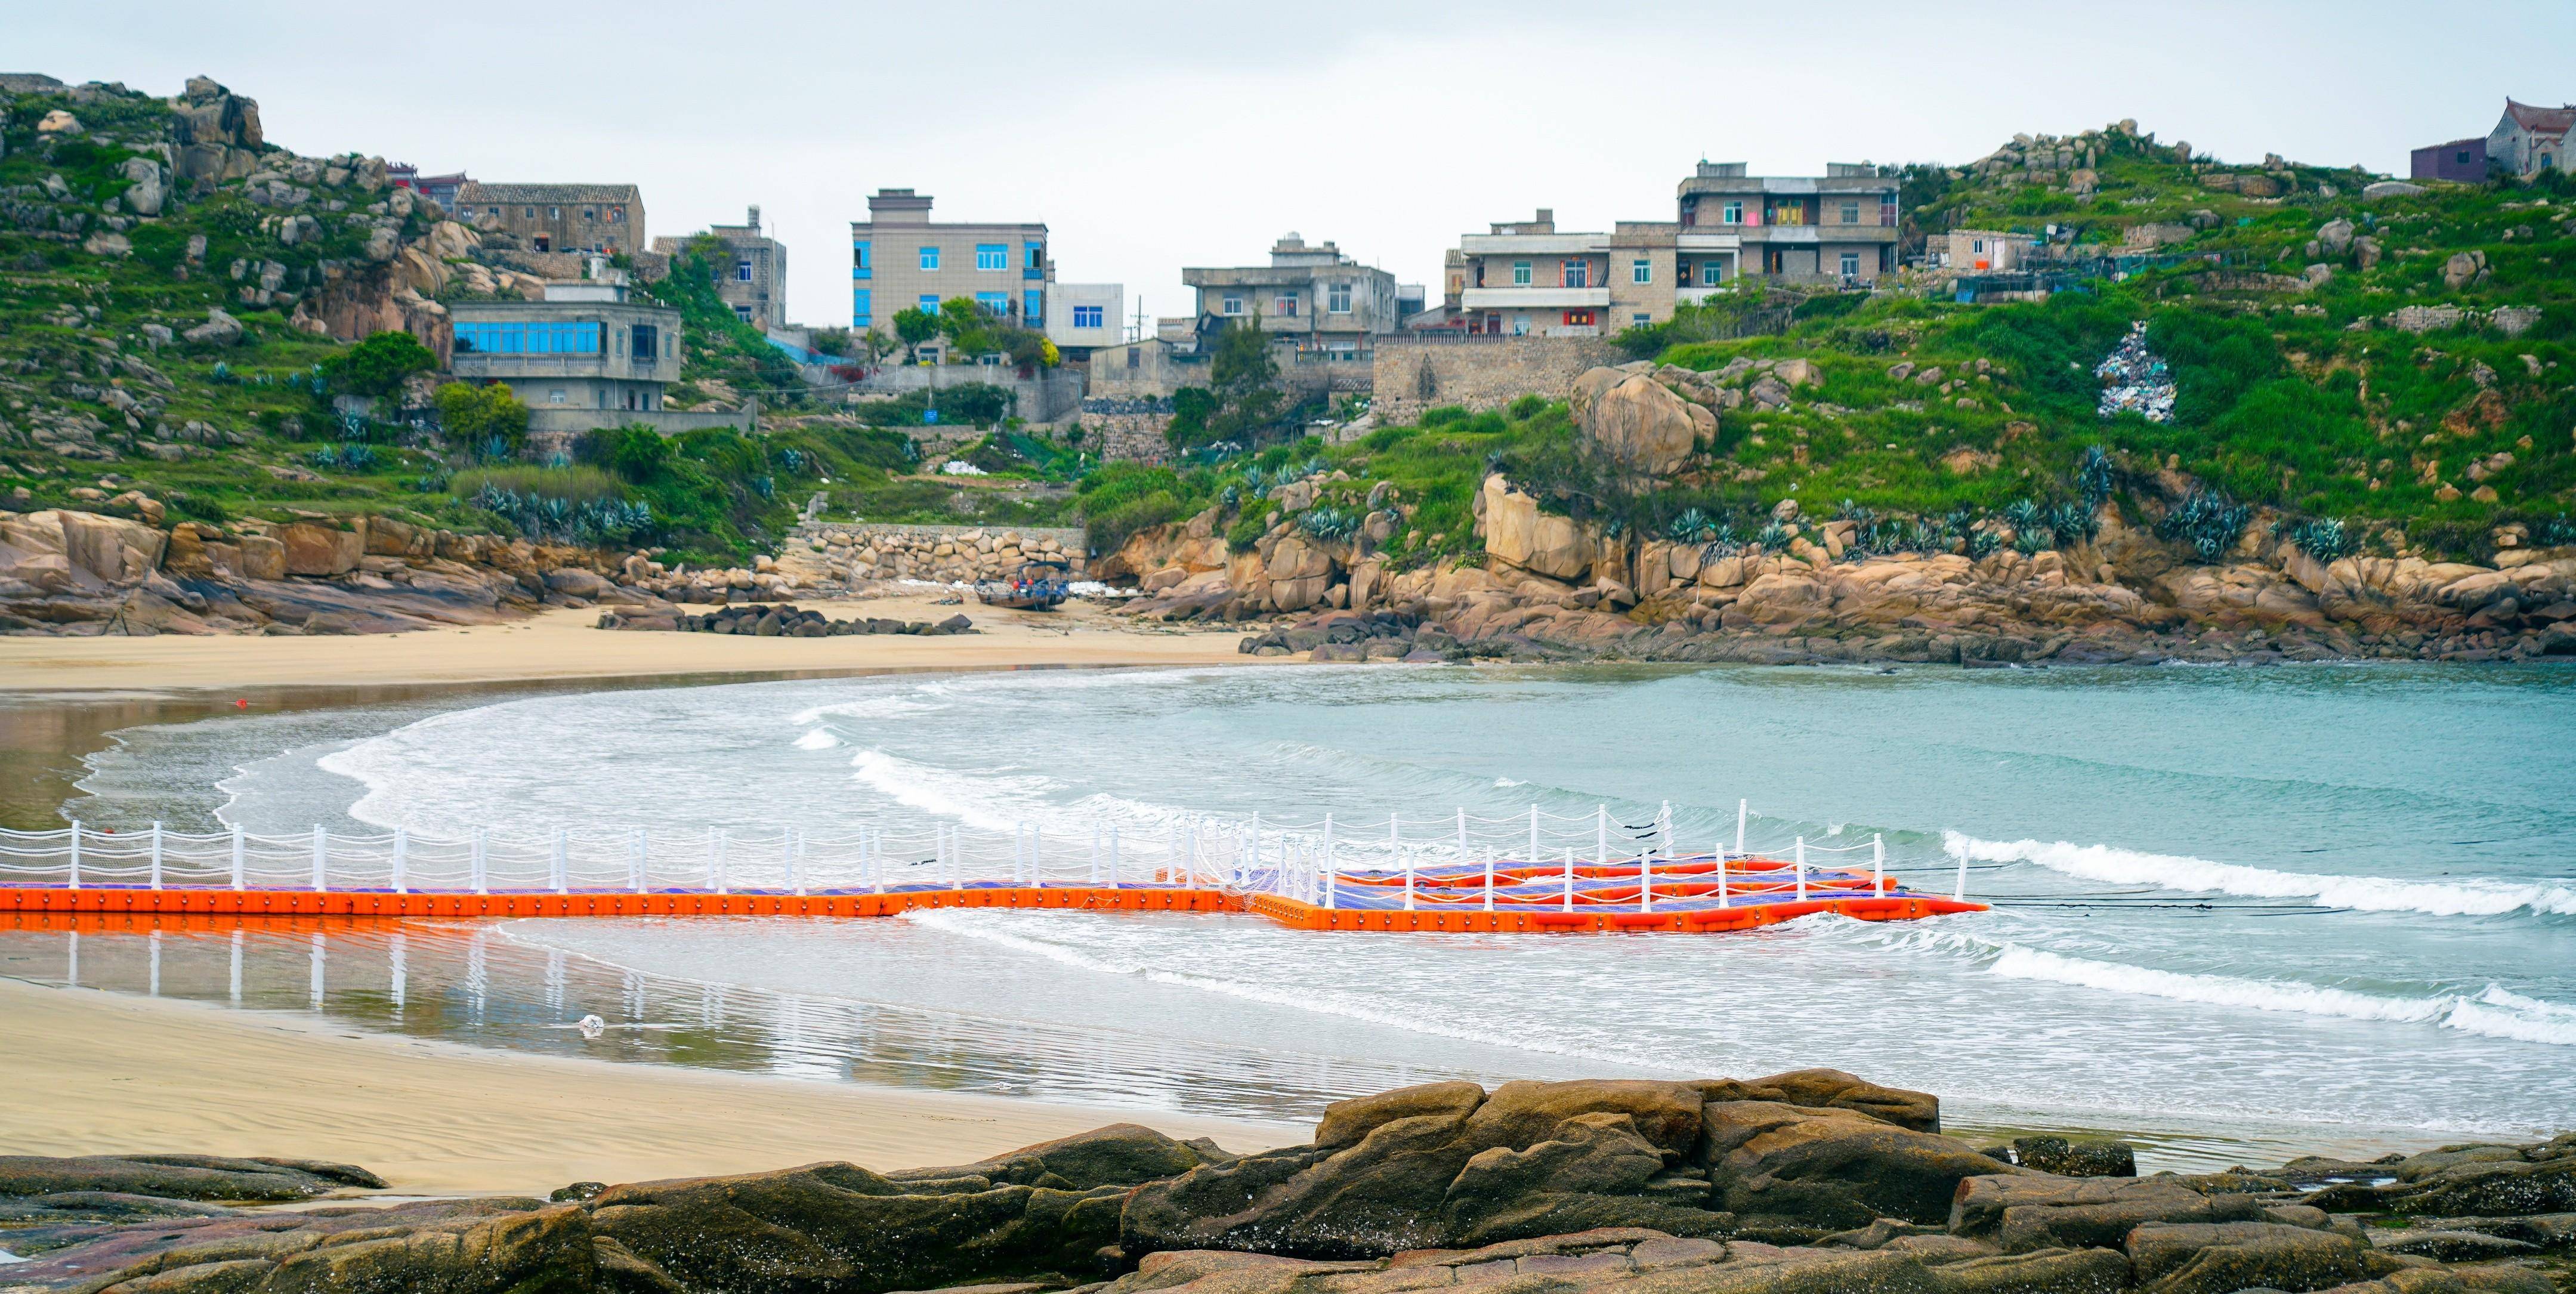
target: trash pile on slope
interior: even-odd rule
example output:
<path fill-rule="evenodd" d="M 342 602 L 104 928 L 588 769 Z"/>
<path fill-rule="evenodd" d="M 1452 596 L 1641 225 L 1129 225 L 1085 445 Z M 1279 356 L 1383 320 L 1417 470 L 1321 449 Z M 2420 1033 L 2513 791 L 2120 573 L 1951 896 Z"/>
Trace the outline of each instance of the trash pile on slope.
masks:
<path fill-rule="evenodd" d="M 2098 407 L 2099 416 L 2107 419 L 2124 412 L 2138 413 L 2153 423 L 2172 422 L 2176 390 L 2164 361 L 2146 347 L 2146 323 L 2134 322 L 2129 333 L 2094 371 L 2104 384 Z"/>

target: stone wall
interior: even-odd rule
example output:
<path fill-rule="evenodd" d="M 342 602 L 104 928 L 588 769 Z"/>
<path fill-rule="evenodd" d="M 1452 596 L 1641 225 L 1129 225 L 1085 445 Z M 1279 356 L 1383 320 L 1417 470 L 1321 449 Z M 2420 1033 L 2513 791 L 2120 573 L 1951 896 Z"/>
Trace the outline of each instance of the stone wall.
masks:
<path fill-rule="evenodd" d="M 1094 398 L 1084 400 L 1078 422 L 1085 434 L 1084 446 L 1097 451 L 1105 460 L 1158 463 L 1168 460 L 1170 448 L 1167 432 L 1174 415 L 1169 400 Z"/>
<path fill-rule="evenodd" d="M 1503 407 L 1525 393 L 1562 398 L 1574 377 L 1593 367 L 1618 363 L 1624 356 L 1607 339 L 1571 337 L 1491 337 L 1398 335 L 1378 339 L 1373 369 L 1373 410 L 1381 424 L 1409 423 L 1427 408 L 1455 405 L 1478 411 Z"/>
<path fill-rule="evenodd" d="M 908 578 L 952 582 L 1002 577 L 1032 558 L 1064 559 L 1077 576 L 1085 571 L 1085 532 L 1077 528 L 1011 528 L 823 522 L 802 522 L 789 542 L 837 575 L 850 580 Z"/>

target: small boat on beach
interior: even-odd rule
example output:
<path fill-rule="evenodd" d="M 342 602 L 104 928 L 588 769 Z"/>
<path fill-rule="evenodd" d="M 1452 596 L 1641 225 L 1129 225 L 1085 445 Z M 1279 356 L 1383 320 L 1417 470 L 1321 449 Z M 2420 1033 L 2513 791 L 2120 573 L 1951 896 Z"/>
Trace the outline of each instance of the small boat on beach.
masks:
<path fill-rule="evenodd" d="M 1068 566 L 1060 561 L 1032 560 L 999 578 L 978 581 L 974 587 L 975 596 L 983 604 L 1007 609 L 1048 610 L 1061 605 L 1069 595 Z"/>

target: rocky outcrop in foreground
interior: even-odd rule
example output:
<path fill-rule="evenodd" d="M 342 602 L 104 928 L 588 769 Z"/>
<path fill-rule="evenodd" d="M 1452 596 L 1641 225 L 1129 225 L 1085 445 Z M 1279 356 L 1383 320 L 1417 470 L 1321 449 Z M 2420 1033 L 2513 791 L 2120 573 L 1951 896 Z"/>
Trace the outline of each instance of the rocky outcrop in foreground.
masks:
<path fill-rule="evenodd" d="M 347 1166 L 165 1155 L 66 1160 L 0 1157 L 0 1245 L 30 1260 L 0 1268 L 0 1291 L 148 1294 L 355 1291 L 873 1294 L 963 1286 L 994 1294 L 1073 1288 L 1100 1294 L 1393 1294 L 1432 1287 L 1488 1286 L 1518 1294 L 2119 1294 L 2307 1294 L 2553 1294 L 2576 1247 L 2576 1132 L 2534 1145 L 2471 1145 L 2359 1163 L 2304 1158 L 2271 1170 L 2138 1178 L 2125 1145 L 2036 1136 L 1985 1148 L 1941 1134 L 1937 1099 L 1823 1069 L 1747 1081 L 1431 1084 L 1332 1105 L 1306 1145 L 1242 1156 L 1124 1124 L 956 1167 L 880 1173 L 840 1162 L 741 1176 L 560 1189 L 552 1200 L 486 1199 L 263 1212 L 205 1202 L 302 1199 L 333 1186 L 382 1184 Z"/>

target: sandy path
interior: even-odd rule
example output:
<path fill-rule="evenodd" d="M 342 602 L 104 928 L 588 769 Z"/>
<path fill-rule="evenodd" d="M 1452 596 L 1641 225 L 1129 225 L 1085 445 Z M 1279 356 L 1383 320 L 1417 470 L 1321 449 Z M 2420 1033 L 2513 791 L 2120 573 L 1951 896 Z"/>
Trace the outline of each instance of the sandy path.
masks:
<path fill-rule="evenodd" d="M 847 1160 L 882 1169 L 959 1163 L 1114 1122 L 1141 1122 L 1183 1138 L 1209 1135 L 1236 1151 L 1303 1142 L 1307 1128 L 569 1058 L 535 1056 L 350 1030 L 295 1013 L 237 1011 L 204 1004 L 47 987 L 0 977 L 0 1153 L 59 1154 L 167 1151 L 322 1158 L 370 1167 L 402 1193 L 536 1193 L 578 1180 L 622 1182 Z"/>
<path fill-rule="evenodd" d="M 942 605 L 919 597 L 798 603 L 837 619 L 871 616 L 936 622 L 963 611 L 981 633 L 930 637 L 876 635 L 811 639 L 598 630 L 596 609 L 551 609 L 524 621 L 467 628 L 365 636 L 0 637 L 0 689 L 218 688 L 287 685 L 498 682 L 506 680 L 734 673 L 859 673 L 882 670 L 1247 663 L 1236 649 L 1242 630 L 1197 631 L 1135 625 L 1079 603 L 1055 613 L 1004 612 L 978 605 Z"/>

